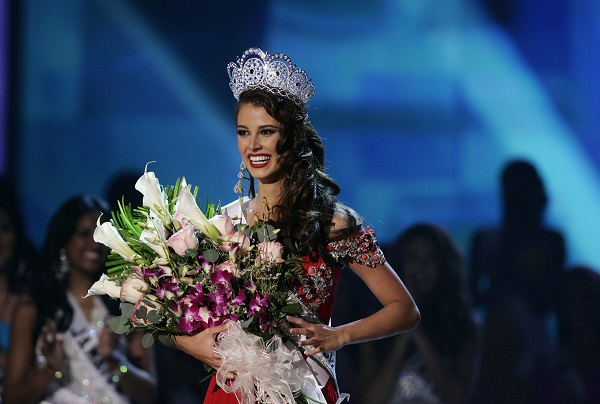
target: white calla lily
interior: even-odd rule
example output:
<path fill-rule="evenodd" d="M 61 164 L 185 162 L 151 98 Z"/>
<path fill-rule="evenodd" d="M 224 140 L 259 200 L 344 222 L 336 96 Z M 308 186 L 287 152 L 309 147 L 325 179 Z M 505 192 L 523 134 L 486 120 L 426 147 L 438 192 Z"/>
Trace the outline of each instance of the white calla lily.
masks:
<path fill-rule="evenodd" d="M 217 228 L 209 221 L 197 205 L 195 199 L 192 194 L 189 187 L 186 183 L 184 178 L 181 185 L 182 187 L 175 206 L 175 210 L 181 214 L 185 218 L 195 227 L 213 240 L 217 240 L 221 234 Z"/>
<path fill-rule="evenodd" d="M 95 282 L 89 290 L 85 297 L 96 295 L 108 295 L 114 298 L 120 298 L 121 286 L 117 285 L 116 282 L 110 280 L 106 274 L 102 274 L 99 280 Z"/>
<path fill-rule="evenodd" d="M 147 224 L 140 236 L 140 240 L 151 248 L 162 258 L 167 258 L 168 254 L 166 244 L 166 232 L 162 220 L 155 217 L 151 214 L 148 218 Z"/>
<path fill-rule="evenodd" d="M 133 261 L 137 256 L 136 252 L 132 249 L 129 246 L 122 238 L 111 222 L 105 222 L 100 224 L 101 215 L 98 219 L 96 228 L 93 235 L 94 241 L 103 244 L 113 250 L 127 261 Z"/>
<path fill-rule="evenodd" d="M 170 221 L 168 210 L 166 204 L 166 196 L 161 187 L 159 181 L 156 177 L 154 172 L 148 172 L 147 170 L 149 162 L 146 166 L 144 174 L 138 179 L 134 188 L 143 194 L 143 205 L 147 207 L 167 225 Z"/>

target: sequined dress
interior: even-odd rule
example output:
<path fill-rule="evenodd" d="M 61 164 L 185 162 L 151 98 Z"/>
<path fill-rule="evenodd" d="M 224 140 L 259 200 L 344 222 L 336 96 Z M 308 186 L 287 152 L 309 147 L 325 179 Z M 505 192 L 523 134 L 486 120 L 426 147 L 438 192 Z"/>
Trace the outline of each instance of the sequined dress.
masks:
<path fill-rule="evenodd" d="M 339 240 L 329 243 L 327 247 L 330 254 L 337 264 L 331 265 L 327 264 L 319 254 L 315 253 L 303 257 L 302 272 L 303 282 L 296 285 L 296 293 L 317 315 L 322 324 L 330 324 L 336 294 L 344 265 L 348 260 L 374 267 L 378 264 L 383 264 L 385 259 L 377 243 L 374 231 L 368 227 L 363 229 L 357 234 L 347 239 Z M 217 385 L 214 375 L 211 379 L 204 403 L 225 404 L 229 403 L 234 404 L 238 403 L 235 395 L 226 393 Z M 331 366 L 333 377 L 326 377 L 322 392 L 328 404 L 332 404 L 336 402 L 339 396 L 337 383 L 335 379 L 335 352 L 326 354 Z M 223 213 L 233 216 L 244 217 L 235 211 L 236 206 L 239 210 L 239 203 L 233 203 L 223 207 Z"/>

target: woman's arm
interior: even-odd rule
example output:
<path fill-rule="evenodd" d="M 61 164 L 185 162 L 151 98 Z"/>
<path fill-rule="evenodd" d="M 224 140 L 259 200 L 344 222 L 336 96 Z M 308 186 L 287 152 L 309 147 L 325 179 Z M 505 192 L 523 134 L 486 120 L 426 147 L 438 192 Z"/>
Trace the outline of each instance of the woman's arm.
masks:
<path fill-rule="evenodd" d="M 300 343 L 304 346 L 312 346 L 313 348 L 307 351 L 307 355 L 336 350 L 346 345 L 386 337 L 416 328 L 420 320 L 420 314 L 412 298 L 397 275 L 388 264 L 377 264 L 374 268 L 352 261 L 348 265 L 365 283 L 370 290 L 383 305 L 381 309 L 369 316 L 353 322 L 335 327 L 328 326 L 321 324 L 311 324 L 302 319 L 288 316 L 287 320 L 297 326 L 289 331 L 295 334 L 304 335 L 308 338 Z"/>
<path fill-rule="evenodd" d="M 33 336 L 37 312 L 34 301 L 29 297 L 22 297 L 19 302 L 11 320 L 10 344 L 5 371 L 3 391 L 4 400 L 5 404 L 18 403 L 29 403 L 38 402 L 51 381 L 55 378 L 55 372 L 62 367 L 62 347 L 60 342 L 55 342 L 53 351 L 49 351 L 53 355 L 47 355 L 48 365 L 45 369 L 39 369 L 32 366 L 34 362 L 34 345 Z"/>

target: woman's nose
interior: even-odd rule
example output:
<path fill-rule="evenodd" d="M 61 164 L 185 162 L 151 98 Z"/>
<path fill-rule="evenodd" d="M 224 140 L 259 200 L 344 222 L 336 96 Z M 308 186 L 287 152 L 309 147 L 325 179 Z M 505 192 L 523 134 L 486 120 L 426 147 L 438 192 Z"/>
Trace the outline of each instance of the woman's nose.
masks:
<path fill-rule="evenodd" d="M 259 137 L 255 134 L 251 134 L 249 140 L 249 148 L 252 150 L 256 150 L 260 149 L 260 141 Z"/>

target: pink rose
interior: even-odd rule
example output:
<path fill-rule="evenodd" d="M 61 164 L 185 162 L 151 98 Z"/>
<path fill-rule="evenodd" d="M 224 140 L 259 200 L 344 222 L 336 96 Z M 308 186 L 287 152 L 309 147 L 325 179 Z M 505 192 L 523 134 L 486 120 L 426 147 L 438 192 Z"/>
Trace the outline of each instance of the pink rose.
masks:
<path fill-rule="evenodd" d="M 258 254 L 257 260 L 259 263 L 265 261 L 269 261 L 277 263 L 281 263 L 285 262 L 283 259 L 284 248 L 282 244 L 278 242 L 272 241 L 265 241 L 257 244 L 257 248 Z"/>
<path fill-rule="evenodd" d="M 136 304 L 142 299 L 149 288 L 149 285 L 140 278 L 138 277 L 130 277 L 124 281 L 120 291 L 120 297 L 121 301 Z"/>
<path fill-rule="evenodd" d="M 187 249 L 195 249 L 198 247 L 199 243 L 194 231 L 194 227 L 188 224 L 183 227 L 175 233 L 167 240 L 166 244 L 174 250 L 177 255 L 184 256 Z"/>
<path fill-rule="evenodd" d="M 234 228 L 232 220 L 229 216 L 220 214 L 222 215 L 216 215 L 212 217 L 209 221 L 218 229 L 222 236 L 230 236 L 234 234 Z"/>

